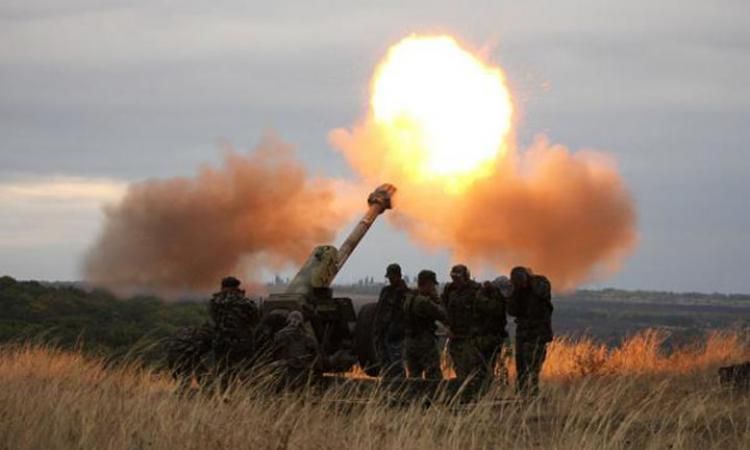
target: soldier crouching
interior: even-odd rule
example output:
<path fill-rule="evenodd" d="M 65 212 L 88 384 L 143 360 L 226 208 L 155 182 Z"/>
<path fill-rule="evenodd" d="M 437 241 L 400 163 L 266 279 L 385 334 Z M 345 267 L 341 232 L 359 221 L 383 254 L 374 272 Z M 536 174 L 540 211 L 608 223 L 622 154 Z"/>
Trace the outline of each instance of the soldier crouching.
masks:
<path fill-rule="evenodd" d="M 405 330 L 404 353 L 408 376 L 412 378 L 441 379 L 442 375 L 440 368 L 440 357 L 437 346 L 436 329 L 435 321 L 447 322 L 445 315 L 438 305 L 437 285 L 438 285 L 435 272 L 423 269 L 418 275 L 417 280 L 418 287 L 416 292 L 409 293 L 404 300 L 403 308 L 405 323 Z"/>
<path fill-rule="evenodd" d="M 288 314 L 286 326 L 277 332 L 273 336 L 274 358 L 276 364 L 282 368 L 283 372 L 282 376 L 283 380 L 282 385 L 286 387 L 298 387 L 307 383 L 313 375 L 321 372 L 317 341 L 304 330 L 304 318 L 301 312 L 293 311 Z"/>
<path fill-rule="evenodd" d="M 309 384 L 321 382 L 324 372 L 339 372 L 349 369 L 357 360 L 347 351 L 342 349 L 329 356 L 322 354 L 317 340 L 304 326 L 304 315 L 298 311 L 292 311 L 287 315 L 285 327 L 275 333 L 273 339 L 273 350 L 274 366 L 282 369 L 282 377 L 280 387 L 291 388 L 299 388 Z"/>

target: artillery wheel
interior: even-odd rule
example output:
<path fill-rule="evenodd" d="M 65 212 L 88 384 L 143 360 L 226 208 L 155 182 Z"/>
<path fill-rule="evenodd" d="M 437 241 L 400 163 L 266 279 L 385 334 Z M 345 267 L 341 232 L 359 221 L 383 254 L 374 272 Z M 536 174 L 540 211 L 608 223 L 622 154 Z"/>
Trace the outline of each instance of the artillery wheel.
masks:
<path fill-rule="evenodd" d="M 360 366 L 368 376 L 377 376 L 379 372 L 378 360 L 376 354 L 374 338 L 374 322 L 377 304 L 375 303 L 370 303 L 362 306 L 357 317 L 354 339 L 354 347 Z"/>

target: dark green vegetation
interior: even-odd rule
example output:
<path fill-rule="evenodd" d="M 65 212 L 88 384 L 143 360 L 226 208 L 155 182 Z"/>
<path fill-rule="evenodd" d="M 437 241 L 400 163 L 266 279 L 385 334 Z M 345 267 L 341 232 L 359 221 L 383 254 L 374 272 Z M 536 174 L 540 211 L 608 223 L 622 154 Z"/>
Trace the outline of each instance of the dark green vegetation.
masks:
<path fill-rule="evenodd" d="M 67 348 L 79 347 L 86 353 L 115 358 L 137 356 L 151 362 L 157 360 L 160 353 L 154 345 L 181 327 L 201 324 L 208 319 L 207 302 L 165 302 L 153 296 L 137 296 L 122 300 L 107 291 L 86 289 L 74 284 L 44 283 L 33 281 L 17 281 L 7 276 L 0 278 L 0 342 L 31 340 Z M 606 290 L 582 290 L 572 294 L 554 297 L 553 326 L 557 335 L 587 335 L 609 344 L 617 344 L 626 336 L 646 328 L 667 329 L 675 343 L 699 336 L 710 330 L 733 328 L 750 328 L 750 295 L 736 295 Z M 335 287 L 337 296 L 352 296 L 355 306 L 374 301 L 382 285 L 377 283 Z"/>
<path fill-rule="evenodd" d="M 127 299 L 119 299 L 109 292 L 101 290 L 87 290 L 70 285 L 45 284 L 34 281 L 18 281 L 6 276 L 0 278 L 0 342 L 29 340 L 41 343 L 47 343 L 64 348 L 79 348 L 86 353 L 116 359 L 132 356 L 151 362 L 157 361 L 161 352 L 155 345 L 162 339 L 173 334 L 179 327 L 200 324 L 208 318 L 205 304 L 190 302 L 168 303 L 152 296 L 137 296 Z"/>

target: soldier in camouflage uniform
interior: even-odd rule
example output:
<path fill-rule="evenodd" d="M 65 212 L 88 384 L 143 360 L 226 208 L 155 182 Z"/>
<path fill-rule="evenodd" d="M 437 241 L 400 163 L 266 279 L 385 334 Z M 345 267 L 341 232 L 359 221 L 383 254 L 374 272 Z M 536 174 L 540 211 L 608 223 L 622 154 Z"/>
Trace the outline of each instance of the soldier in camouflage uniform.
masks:
<path fill-rule="evenodd" d="M 492 365 L 497 371 L 498 378 L 503 384 L 507 384 L 509 379 L 508 368 L 506 362 L 511 358 L 513 353 L 508 333 L 506 329 L 507 321 L 506 312 L 507 314 L 507 304 L 513 290 L 513 286 L 508 276 L 503 275 L 494 279 L 491 284 L 494 289 L 495 294 L 499 296 L 500 307 L 496 311 L 497 320 L 496 324 L 498 336 L 502 336 L 502 341 L 496 351 L 496 360 Z"/>
<path fill-rule="evenodd" d="M 476 308 L 481 286 L 470 278 L 470 272 L 465 265 L 459 264 L 452 268 L 450 274 L 452 281 L 446 284 L 441 297 L 441 302 L 446 310 L 449 330 L 449 338 L 448 349 L 457 378 L 465 379 L 478 371 L 482 371 L 483 362 L 481 353 L 474 339 L 476 332 L 476 318 L 477 312 Z"/>
<path fill-rule="evenodd" d="M 552 339 L 551 317 L 553 310 L 551 299 L 551 285 L 546 277 L 533 274 L 530 269 L 523 267 L 515 267 L 511 273 L 511 281 L 513 285 L 513 291 L 509 299 L 507 307 L 509 314 L 515 317 L 516 325 L 516 341 L 515 345 L 517 378 L 517 387 L 520 393 L 534 395 L 538 394 L 539 375 L 546 357 L 546 346 Z"/>
<path fill-rule="evenodd" d="M 214 333 L 213 327 L 208 322 L 198 327 L 185 327 L 180 329 L 167 343 L 166 349 L 167 363 L 173 377 L 178 383 L 178 392 L 187 391 L 191 386 L 194 377 L 199 385 L 203 384 L 210 372 L 211 356 Z"/>
<path fill-rule="evenodd" d="M 385 276 L 389 279 L 389 285 L 383 287 L 380 293 L 374 320 L 374 331 L 375 347 L 382 375 L 386 378 L 398 378 L 404 376 L 402 348 L 405 335 L 405 328 L 403 308 L 403 301 L 409 290 L 402 277 L 401 267 L 396 263 L 388 265 Z"/>
<path fill-rule="evenodd" d="M 306 332 L 303 326 L 304 320 L 302 313 L 298 311 L 291 311 L 287 317 L 287 325 L 276 333 L 273 338 L 274 351 L 274 360 L 285 369 L 285 384 L 289 386 L 298 386 L 305 383 L 313 373 L 319 372 L 320 366 L 318 347 L 316 340 Z"/>
<path fill-rule="evenodd" d="M 474 315 L 471 330 L 471 341 L 479 354 L 480 364 L 475 368 L 477 380 L 489 383 L 493 376 L 498 357 L 502 355 L 503 344 L 508 335 L 506 329 L 506 303 L 505 298 L 496 282 L 485 282 L 478 290 L 474 305 Z M 505 374 L 501 370 L 501 380 L 507 380 Z"/>
<path fill-rule="evenodd" d="M 409 376 L 415 378 L 436 379 L 441 379 L 440 360 L 435 333 L 437 328 L 434 321 L 446 322 L 446 318 L 444 313 L 438 305 L 437 285 L 438 285 L 435 272 L 428 270 L 423 270 L 418 275 L 417 281 L 418 285 L 417 291 L 407 294 L 403 306 L 406 336 L 404 343 L 404 349 L 405 361 Z"/>
<path fill-rule="evenodd" d="M 240 288 L 240 282 L 237 278 L 230 276 L 223 279 L 221 283 L 221 290 L 213 295 L 210 301 L 209 308 L 210 317 L 214 323 L 215 335 L 213 344 L 215 357 L 219 365 L 219 371 L 228 376 L 233 376 L 247 364 L 253 356 L 254 346 L 253 331 L 259 320 L 259 311 L 254 302 L 245 296 L 245 291 Z"/>

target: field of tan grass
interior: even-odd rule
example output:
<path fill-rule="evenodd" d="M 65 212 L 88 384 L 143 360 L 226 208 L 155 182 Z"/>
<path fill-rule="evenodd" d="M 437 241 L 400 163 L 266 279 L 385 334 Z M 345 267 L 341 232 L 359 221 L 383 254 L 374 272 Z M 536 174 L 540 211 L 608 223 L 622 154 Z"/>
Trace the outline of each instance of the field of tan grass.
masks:
<path fill-rule="evenodd" d="M 542 396 L 533 400 L 518 400 L 510 388 L 497 386 L 478 403 L 465 406 L 437 404 L 425 409 L 420 402 L 400 407 L 388 406 L 388 393 L 376 389 L 364 394 L 344 384 L 323 393 L 270 394 L 261 380 L 234 387 L 226 395 L 206 391 L 192 396 L 176 395 L 177 386 L 164 374 L 133 367 L 105 368 L 103 361 L 88 359 L 79 354 L 32 346 L 9 346 L 0 348 L 0 446 L 4 449 L 299 449 L 384 448 L 425 449 L 439 448 L 670 449 L 750 448 L 750 396 L 719 389 L 715 370 L 719 365 L 750 359 L 750 352 L 744 337 L 738 333 L 714 334 L 701 344 L 662 356 L 659 350 L 664 335 L 647 331 L 610 350 L 590 341 L 556 340 L 551 346 L 543 375 Z"/>

